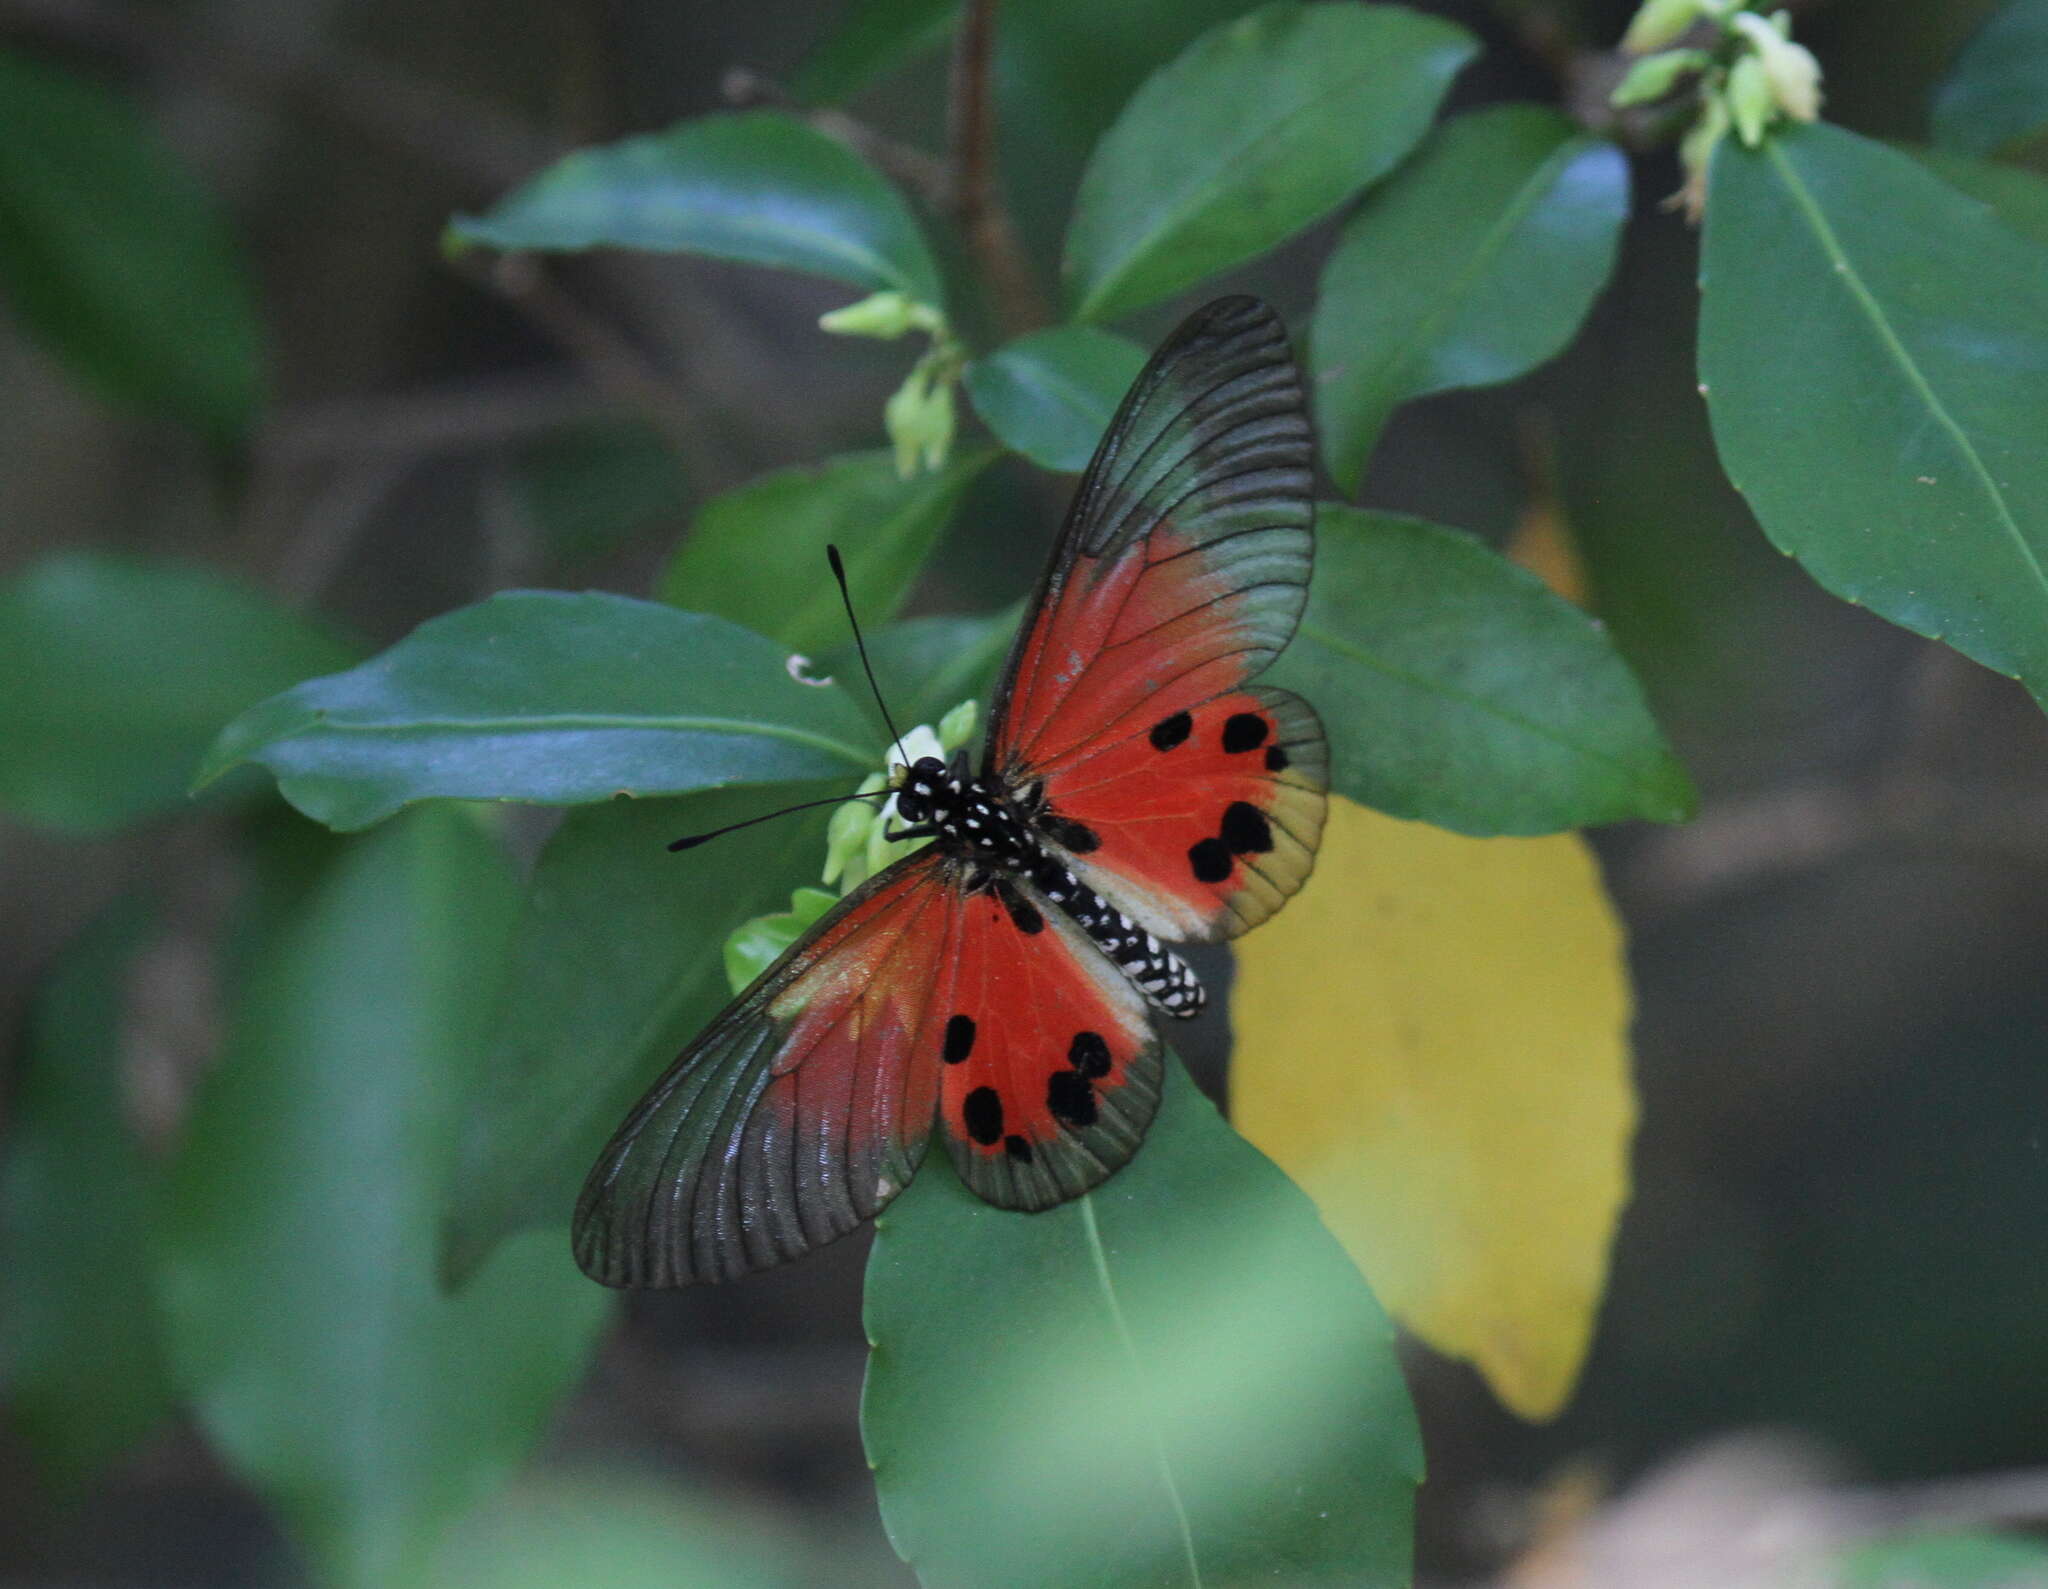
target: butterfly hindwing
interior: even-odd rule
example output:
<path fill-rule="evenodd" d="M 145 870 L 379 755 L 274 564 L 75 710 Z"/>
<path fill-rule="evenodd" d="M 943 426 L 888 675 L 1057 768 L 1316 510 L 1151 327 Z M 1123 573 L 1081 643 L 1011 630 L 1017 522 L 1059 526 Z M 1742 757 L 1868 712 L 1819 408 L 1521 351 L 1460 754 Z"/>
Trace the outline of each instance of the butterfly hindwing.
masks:
<path fill-rule="evenodd" d="M 1007 881 L 965 898 L 943 1028 L 940 1122 L 955 1168 L 970 1189 L 997 1206 L 1036 1211 L 1067 1200 L 1102 1182 L 1134 1154 L 1159 1102 L 1162 1052 L 1145 998 L 1073 921 L 1023 881 Z"/>
<path fill-rule="evenodd" d="M 834 908 L 684 1052 L 620 1127 L 586 1181 L 576 1212 L 573 1247 L 586 1274 L 614 1286 L 667 1286 L 726 1279 L 778 1263 L 845 1234 L 888 1202 L 917 1169 L 929 1137 L 938 1090 L 937 1052 L 965 899 L 942 858 L 929 849 L 894 865 Z"/>
<path fill-rule="evenodd" d="M 1254 685 L 1172 713 L 1069 762 L 1046 782 L 1054 813 L 1040 828 L 1080 878 L 1158 936 L 1187 942 L 1231 938 L 1267 919 L 1302 885 L 1312 866 L 1323 826 L 1328 753 L 1319 719 L 1306 701 L 1286 691 Z"/>
<path fill-rule="evenodd" d="M 1042 791 L 1041 832 L 1067 852 L 1088 883 L 1158 936 L 1187 940 L 1228 938 L 1269 917 L 1305 880 L 1321 830 L 1328 757 L 1320 724 L 1305 701 L 1248 683 L 1291 639 L 1305 602 L 1312 561 L 1312 441 L 1303 386 L 1279 319 L 1253 299 L 1221 299 L 1190 319 L 1160 350 L 1127 397 L 1080 486 L 1032 616 L 1013 651 L 992 721 L 987 762 L 1017 789 Z"/>

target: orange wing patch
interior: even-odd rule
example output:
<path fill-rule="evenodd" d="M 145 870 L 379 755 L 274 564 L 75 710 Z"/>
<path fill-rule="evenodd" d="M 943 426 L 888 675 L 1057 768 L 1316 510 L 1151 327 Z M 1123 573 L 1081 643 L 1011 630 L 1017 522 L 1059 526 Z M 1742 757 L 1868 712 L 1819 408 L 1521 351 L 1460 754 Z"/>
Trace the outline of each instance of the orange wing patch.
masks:
<path fill-rule="evenodd" d="M 1285 691 L 1256 687 L 1223 694 L 1192 709 L 1168 709 L 1142 729 L 1068 762 L 1045 781 L 1050 812 L 1038 825 L 1086 882 L 1159 937 L 1207 942 L 1235 936 L 1273 915 L 1307 878 L 1323 826 L 1328 755 L 1319 720 L 1305 701 Z"/>
<path fill-rule="evenodd" d="M 955 942 L 955 978 L 935 1022 L 942 1079 L 939 1118 L 958 1174 L 977 1194 L 1002 1207 L 1038 1210 L 1066 1200 L 1102 1182 L 1133 1155 L 1157 1105 L 1163 1060 L 1146 1001 L 1106 956 L 1063 914 L 1024 884 L 964 897 Z"/>

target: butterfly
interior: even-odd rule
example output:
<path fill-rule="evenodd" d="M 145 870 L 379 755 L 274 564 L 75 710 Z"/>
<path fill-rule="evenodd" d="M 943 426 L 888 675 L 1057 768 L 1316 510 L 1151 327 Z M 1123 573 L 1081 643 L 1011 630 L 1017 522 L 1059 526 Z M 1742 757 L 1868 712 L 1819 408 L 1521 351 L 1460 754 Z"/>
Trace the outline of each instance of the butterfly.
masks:
<path fill-rule="evenodd" d="M 1323 825 L 1328 757 L 1319 717 L 1299 696 L 1251 682 L 1289 642 L 1304 607 L 1313 556 L 1312 440 L 1303 385 L 1278 316 L 1254 299 L 1233 296 L 1200 309 L 1157 350 L 1123 401 L 1083 477 L 999 679 L 978 774 L 929 756 L 896 771 L 896 813 L 925 844 L 850 892 L 710 1024 L 632 1110 L 590 1172 L 574 1218 L 573 1251 L 587 1275 L 615 1287 L 720 1281 L 780 1263 L 846 1234 L 885 1206 L 915 1174 L 936 1128 L 962 1182 L 1005 1210 L 1044 1210 L 1097 1187 L 1135 1154 L 1160 1099 L 1164 1059 L 1156 1019 L 1192 1017 L 1204 1003 L 1198 978 L 1165 943 L 1230 939 L 1272 916 L 1308 877 Z"/>

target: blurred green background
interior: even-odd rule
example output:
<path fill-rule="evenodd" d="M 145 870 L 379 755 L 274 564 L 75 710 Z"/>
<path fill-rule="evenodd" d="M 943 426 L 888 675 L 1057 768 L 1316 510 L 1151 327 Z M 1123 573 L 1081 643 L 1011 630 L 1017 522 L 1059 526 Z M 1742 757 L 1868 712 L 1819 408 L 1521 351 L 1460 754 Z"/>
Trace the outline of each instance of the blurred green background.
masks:
<path fill-rule="evenodd" d="M 1472 1373 L 1415 1349 L 1406 1359 L 1430 1459 L 1417 1556 L 1423 1582 L 1479 1580 L 1668 1463 L 1720 1463 L 1782 1493 L 1817 1474 L 1909 1485 L 2048 1465 L 2048 730 L 2019 687 L 1828 597 L 1768 545 L 1716 468 L 1691 368 L 1696 240 L 1678 217 L 1639 201 L 1617 277 L 1567 359 L 1514 386 L 1413 404 L 1382 441 L 1362 498 L 1505 540 L 1535 503 L 1561 509 L 1608 622 L 1705 796 L 1696 825 L 1598 835 L 1610 885 L 1632 931 L 1644 1124 L 1608 1302 L 1582 1392 L 1555 1426 L 1530 1429 L 1501 1412 Z M 81 70 L 130 101 L 222 208 L 260 311 L 267 398 L 249 455 L 230 464 L 201 435 L 107 405 L 0 313 L 0 577 L 64 547 L 185 556 L 241 570 L 382 646 L 431 615 L 510 585 L 594 586 L 642 595 L 698 503 L 769 468 L 876 443 L 901 352 L 814 332 L 845 293 L 827 283 L 696 260 L 598 255 L 563 265 L 549 294 L 512 301 L 443 261 L 438 233 L 568 147 L 667 124 L 788 83 L 828 84 L 835 57 L 815 54 L 853 8 L 789 0 L 746 6 L 619 0 L 190 0 L 0 0 L 0 44 Z M 448 1584 L 910 1583 L 882 1535 L 857 1435 L 865 1235 L 727 1289 L 636 1297 L 528 1473 L 449 1545 Z M 204 824 L 87 841 L 0 821 L 0 1084 L 9 1074 L 31 987 L 61 946 L 136 880 L 166 883 L 172 932 L 144 965 L 132 1004 L 127 1106 L 148 1141 L 167 1141 L 217 1034 L 198 950 L 236 885 Z M 273 1521 L 182 1422 L 153 1433 L 83 1499 L 55 1499 L 0 1419 L 0 1584 L 273 1585 L 297 1571 Z M 1006 188 L 1035 258 L 1050 263 L 1082 157 L 1134 85 L 1236 0 L 1010 0 L 998 55 Z M 1830 117 L 1880 138 L 1922 136 L 1930 87 L 1986 8 L 1979 0 L 1838 0 L 1801 6 L 1800 34 L 1827 66 Z M 1631 8 L 1588 0 L 1430 4 L 1486 41 L 1450 107 L 1585 92 L 1571 65 L 1617 38 Z M 913 611 L 984 611 L 1014 597 L 1043 557 L 1064 489 L 1010 461 L 976 484 Z M 929 50 L 881 76 L 849 108 L 895 136 L 931 147 L 943 135 L 944 61 Z M 1326 229 L 1235 278 L 1304 325 Z M 1676 164 L 1656 152 L 1637 162 L 1639 200 L 1677 187 Z M 634 384 L 649 370 L 667 394 L 651 417 Z M 1148 341 L 1172 320 L 1163 310 L 1126 328 Z"/>

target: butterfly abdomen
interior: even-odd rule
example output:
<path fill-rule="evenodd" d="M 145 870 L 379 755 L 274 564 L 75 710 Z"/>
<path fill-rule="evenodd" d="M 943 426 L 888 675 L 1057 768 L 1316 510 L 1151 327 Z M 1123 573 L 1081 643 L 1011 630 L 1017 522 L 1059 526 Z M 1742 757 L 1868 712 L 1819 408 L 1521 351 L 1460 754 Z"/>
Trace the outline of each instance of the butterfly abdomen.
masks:
<path fill-rule="evenodd" d="M 1025 879 L 1037 894 L 1071 918 L 1155 1007 L 1173 1016 L 1187 1018 L 1200 1013 L 1206 994 L 1191 968 L 1147 930 L 1105 900 L 1041 845 L 1036 834 L 1041 831 L 1077 854 L 1094 849 L 1094 835 L 1083 825 L 1064 820 L 1044 808 L 1042 790 L 1030 789 L 1015 797 L 997 780 L 963 779 L 934 763 L 910 768 L 899 803 L 935 834 L 941 847 L 970 866 L 969 888 L 994 892 L 1019 930 L 1028 936 L 1044 929 L 1042 913 L 1012 879 Z"/>
<path fill-rule="evenodd" d="M 1157 1007 L 1169 1015 L 1188 1019 L 1200 1013 L 1206 1001 L 1205 991 L 1191 968 L 1152 934 L 1111 905 L 1052 856 L 1041 851 L 1030 874 L 1032 884 L 1043 896 L 1066 912 L 1117 965 L 1127 978 Z"/>

